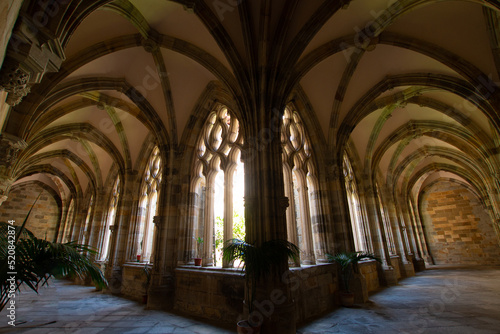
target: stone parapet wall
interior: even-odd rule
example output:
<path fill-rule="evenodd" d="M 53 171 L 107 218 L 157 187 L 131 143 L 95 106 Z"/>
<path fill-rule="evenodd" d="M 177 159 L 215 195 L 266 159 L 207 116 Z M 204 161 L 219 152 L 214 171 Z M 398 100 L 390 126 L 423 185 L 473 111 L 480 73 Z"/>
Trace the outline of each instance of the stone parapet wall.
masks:
<path fill-rule="evenodd" d="M 243 313 L 243 301 L 245 281 L 244 277 L 241 273 L 230 270 L 219 269 L 205 269 L 177 268 L 175 271 L 175 279 L 176 285 L 174 309 L 185 314 L 204 318 L 213 321 L 229 323 L 234 323 L 237 318 Z"/>
<path fill-rule="evenodd" d="M 130 299 L 137 300 L 135 301 L 144 302 L 143 298 L 146 293 L 146 281 L 147 277 L 145 273 L 144 268 L 145 264 L 137 263 L 127 263 L 122 266 L 123 270 L 122 275 L 121 290 L 121 294 Z"/>
<path fill-rule="evenodd" d="M 366 281 L 367 287 L 369 293 L 372 292 L 377 291 L 380 287 L 379 276 L 378 278 L 377 262 L 373 260 L 369 260 L 371 261 L 364 261 L 359 263 L 358 266 L 360 273 L 364 276 Z"/>
<path fill-rule="evenodd" d="M 243 305 L 245 281 L 243 274 L 231 270 L 219 269 L 197 269 L 185 267 L 176 269 L 176 275 L 175 310 L 193 316 L 201 317 L 209 320 L 228 323 L 233 323 L 243 315 Z M 318 265 L 291 269 L 282 276 L 283 282 L 288 284 L 294 299 L 297 323 L 302 323 L 333 310 L 339 303 L 338 298 L 339 284 L 336 265 L 332 264 Z M 362 266 L 370 279 L 377 279 L 376 266 L 367 264 Z M 371 283 L 372 288 L 375 283 Z"/>
<path fill-rule="evenodd" d="M 295 300 L 296 318 L 298 324 L 324 314 L 334 309 L 338 303 L 339 281 L 337 275 L 337 269 L 335 264 L 324 264 L 307 267 L 293 268 L 284 276 L 284 281 L 290 283 L 290 288 Z"/>

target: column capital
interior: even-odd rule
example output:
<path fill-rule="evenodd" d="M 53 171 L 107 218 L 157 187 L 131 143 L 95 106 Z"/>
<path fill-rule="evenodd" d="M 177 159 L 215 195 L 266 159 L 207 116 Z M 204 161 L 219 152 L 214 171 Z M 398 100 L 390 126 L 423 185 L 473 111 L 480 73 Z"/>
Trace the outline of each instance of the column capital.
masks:
<path fill-rule="evenodd" d="M 5 133 L 0 134 L 0 196 L 6 196 L 8 192 L 10 187 L 15 180 L 11 178 L 11 169 L 13 165 L 17 159 L 21 151 L 25 149 L 27 145 L 25 141 L 15 136 Z M 5 201 L 5 197 L 0 203 Z"/>
<path fill-rule="evenodd" d="M 58 71 L 65 57 L 62 45 L 58 38 L 53 38 L 53 36 L 47 36 L 37 29 L 35 24 L 31 22 L 29 17 L 23 17 L 23 19 L 18 21 L 11 36 L 4 61 L 0 73 L 0 90 L 5 90 L 8 94 L 6 101 L 9 105 L 14 106 L 20 103 L 23 98 L 30 92 L 30 86 L 36 83 L 40 83 L 45 73 Z"/>

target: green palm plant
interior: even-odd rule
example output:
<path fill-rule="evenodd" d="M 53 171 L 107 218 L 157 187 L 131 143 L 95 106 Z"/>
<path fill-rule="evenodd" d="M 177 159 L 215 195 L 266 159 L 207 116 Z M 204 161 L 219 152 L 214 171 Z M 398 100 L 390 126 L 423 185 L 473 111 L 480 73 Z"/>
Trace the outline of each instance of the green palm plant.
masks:
<path fill-rule="evenodd" d="M 340 265 L 342 279 L 344 287 L 344 292 L 350 293 L 350 281 L 353 275 L 356 266 L 361 260 L 366 259 L 373 259 L 379 262 L 382 262 L 377 256 L 371 253 L 365 252 L 341 252 L 334 255 L 328 254 L 327 253 L 327 257 L 330 262 L 335 262 Z"/>
<path fill-rule="evenodd" d="M 29 216 L 31 208 L 22 225 L 14 226 L 4 222 L 0 222 L 0 312 L 9 301 L 13 291 L 19 291 L 23 283 L 35 292 L 42 286 L 46 284 L 51 277 L 58 277 L 77 276 L 81 278 L 90 277 L 99 289 L 106 286 L 107 282 L 101 270 L 92 262 L 92 256 L 97 253 L 92 247 L 74 242 L 62 243 L 57 243 L 37 238 L 32 232 L 25 228 L 26 222 Z M 12 231 L 15 231 L 15 240 L 12 240 Z M 9 279 L 15 277 L 14 281 Z"/>
<path fill-rule="evenodd" d="M 253 311 L 253 302 L 255 298 L 256 292 L 255 288 L 258 280 L 264 278 L 280 265 L 284 260 L 289 258 L 295 261 L 298 257 L 300 253 L 299 248 L 294 244 L 285 240 L 279 240 L 279 239 L 267 241 L 259 245 L 255 245 L 236 238 L 234 238 L 225 242 L 223 249 L 223 259 L 230 263 L 236 260 L 241 260 L 240 269 L 245 272 L 246 290 L 246 294 L 245 298 L 248 303 L 249 313 Z"/>

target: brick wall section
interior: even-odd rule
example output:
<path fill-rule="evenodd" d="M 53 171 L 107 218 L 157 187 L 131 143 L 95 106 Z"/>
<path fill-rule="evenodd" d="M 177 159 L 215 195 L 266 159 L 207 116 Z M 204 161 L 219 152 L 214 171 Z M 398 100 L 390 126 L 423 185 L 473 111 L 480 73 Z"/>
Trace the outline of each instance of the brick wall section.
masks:
<path fill-rule="evenodd" d="M 485 209 L 471 192 L 462 186 L 448 182 L 441 182 L 431 188 L 422 202 L 423 223 L 426 230 L 430 251 L 436 264 L 500 265 L 500 250 L 490 218 Z"/>
<path fill-rule="evenodd" d="M 0 221 L 15 220 L 16 225 L 21 225 L 31 207 L 40 193 L 42 193 L 31 213 L 28 221 L 26 227 L 35 234 L 36 237 L 49 240 L 54 241 L 57 226 L 60 215 L 60 210 L 55 200 L 49 192 L 36 184 L 31 183 L 23 185 L 22 184 L 11 189 L 8 195 L 8 199 L 0 206 Z"/>

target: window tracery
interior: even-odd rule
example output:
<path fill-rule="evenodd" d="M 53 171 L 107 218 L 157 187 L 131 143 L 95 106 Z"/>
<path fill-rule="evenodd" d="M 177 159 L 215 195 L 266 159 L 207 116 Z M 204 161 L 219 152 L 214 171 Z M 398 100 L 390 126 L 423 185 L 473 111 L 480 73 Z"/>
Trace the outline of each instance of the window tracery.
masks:
<path fill-rule="evenodd" d="M 155 147 L 152 152 L 146 167 L 142 180 L 139 199 L 139 210 L 138 215 L 139 219 L 137 231 L 136 244 L 136 256 L 141 261 L 150 262 L 152 253 L 154 230 L 154 226 L 153 221 L 154 217 L 157 213 L 157 205 L 162 177 L 162 163 L 159 148 Z"/>
<path fill-rule="evenodd" d="M 317 257 L 323 257 L 322 244 L 319 232 L 322 228 L 315 228 L 313 233 L 312 225 L 320 225 L 320 207 L 319 203 L 317 175 L 313 162 L 311 145 L 300 116 L 287 107 L 284 112 L 281 133 L 285 194 L 289 199 L 289 206 L 287 210 L 287 231 L 289 240 L 301 248 L 301 264 L 315 264 Z"/>
<path fill-rule="evenodd" d="M 233 230 L 235 222 L 238 222 L 239 235 L 234 237 L 244 238 L 244 226 L 242 200 L 240 205 L 235 202 L 236 193 L 239 197 L 243 197 L 243 176 L 244 166 L 241 160 L 241 152 L 243 144 L 243 138 L 240 128 L 240 123 L 233 113 L 224 106 L 220 106 L 209 114 L 198 140 L 194 165 L 192 185 L 193 221 L 193 234 L 191 239 L 190 258 L 198 257 L 203 258 L 203 266 L 221 265 L 228 267 L 228 263 L 221 264 L 220 252 L 224 241 L 233 238 Z M 196 242 L 199 237 L 204 241 L 199 251 L 203 254 L 198 254 Z M 234 207 L 236 203 L 239 208 Z"/>

